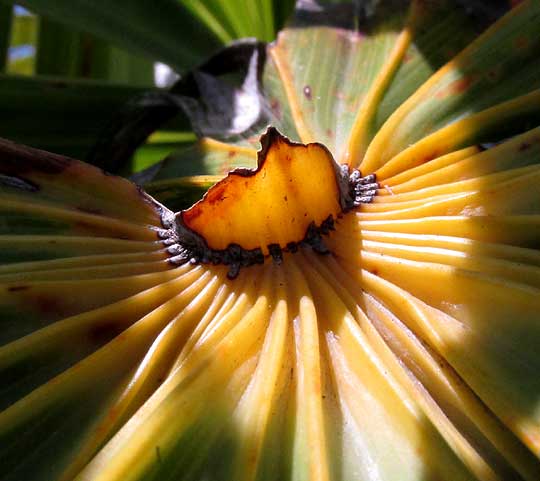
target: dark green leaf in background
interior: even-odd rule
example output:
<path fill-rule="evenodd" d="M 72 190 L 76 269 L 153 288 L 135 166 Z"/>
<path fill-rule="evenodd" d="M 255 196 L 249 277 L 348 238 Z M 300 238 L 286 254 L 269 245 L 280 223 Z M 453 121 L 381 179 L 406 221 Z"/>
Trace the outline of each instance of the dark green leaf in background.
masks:
<path fill-rule="evenodd" d="M 128 85 L 152 87 L 154 83 L 154 63 L 148 59 L 132 54 L 90 34 L 78 32 L 46 17 L 41 17 L 37 45 L 36 74 L 43 75 L 103 79 Z"/>
<path fill-rule="evenodd" d="M 0 5 L 0 72 L 4 71 L 6 66 L 9 43 L 11 31 L 12 15 L 12 7 L 5 5 Z"/>
<path fill-rule="evenodd" d="M 91 32 L 130 50 L 164 62 L 182 71 L 193 67 L 203 58 L 217 49 L 222 43 L 214 33 L 205 28 L 201 21 L 179 2 L 172 0 L 158 0 L 150 2 L 143 0 L 118 0 L 113 2 L 108 0 L 97 0 L 90 2 L 82 0 L 22 0 L 21 4 L 37 13 L 62 22 L 77 29 Z"/>
<path fill-rule="evenodd" d="M 0 75 L 0 135 L 16 141 L 51 151 L 59 152 L 79 158 L 85 158 L 90 148 L 97 140 L 106 122 L 116 110 L 132 97 L 142 92 L 141 88 L 126 86 L 113 85 L 104 82 L 50 78 L 35 78 Z"/>

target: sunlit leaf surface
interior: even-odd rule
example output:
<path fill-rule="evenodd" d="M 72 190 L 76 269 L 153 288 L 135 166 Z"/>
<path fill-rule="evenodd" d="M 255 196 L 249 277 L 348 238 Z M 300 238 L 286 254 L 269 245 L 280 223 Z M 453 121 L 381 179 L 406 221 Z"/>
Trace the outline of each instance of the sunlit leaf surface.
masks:
<path fill-rule="evenodd" d="M 159 481 L 163 480 L 426 481 L 540 480 L 540 166 L 540 45 L 536 27 L 540 22 L 540 3 L 526 0 L 481 34 L 463 9 L 448 10 L 450 2 L 415 2 L 406 10 L 401 2 L 381 2 L 381 10 L 360 12 L 356 31 L 349 24 L 355 12 L 342 4 L 325 11 L 300 10 L 294 24 L 247 69 L 236 90 L 227 78 L 200 71 L 192 81 L 202 89 L 182 99 L 201 137 L 194 147 L 165 161 L 148 190 L 172 208 L 187 208 L 184 200 L 219 180 L 233 166 L 257 167 L 258 136 L 271 124 L 293 141 L 324 143 L 335 160 L 360 167 L 363 177 L 375 173 L 378 187 L 374 200 L 346 213 L 335 213 L 335 177 L 330 154 L 303 157 L 311 148 L 282 143 L 255 176 L 230 175 L 211 189 L 199 207 L 200 231 L 209 248 L 222 249 L 228 242 L 288 245 L 283 233 L 296 234 L 291 219 L 270 205 L 313 216 L 335 214 L 335 229 L 324 236 L 326 256 L 303 244 L 273 257 L 264 250 L 264 263 L 242 267 L 232 280 L 228 266 L 191 262 L 176 264 L 172 213 L 131 183 L 79 162 L 4 142 L 0 143 L 1 348 L 0 479 L 10 480 Z M 247 98 L 256 115 L 239 110 L 224 118 L 231 123 L 214 125 L 208 95 L 227 92 L 226 101 L 238 106 Z"/>

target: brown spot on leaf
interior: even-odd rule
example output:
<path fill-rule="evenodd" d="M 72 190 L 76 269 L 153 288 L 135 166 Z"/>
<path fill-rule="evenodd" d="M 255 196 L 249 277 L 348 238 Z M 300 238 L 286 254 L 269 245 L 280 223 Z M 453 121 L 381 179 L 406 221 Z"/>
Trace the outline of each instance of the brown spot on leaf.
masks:
<path fill-rule="evenodd" d="M 226 197 L 225 192 L 226 194 L 226 189 L 220 189 L 218 188 L 209 194 L 207 198 L 207 201 L 211 204 L 222 202 Z"/>
<path fill-rule="evenodd" d="M 527 142 L 524 142 L 519 146 L 518 151 L 521 152 L 528 150 L 531 146 L 531 144 Z"/>
<path fill-rule="evenodd" d="M 80 206 L 76 209 L 82 212 L 87 213 L 94 215 L 102 215 L 102 211 L 98 209 L 90 207 L 82 206 Z"/>
<path fill-rule="evenodd" d="M 530 41 L 528 37 L 524 36 L 518 36 L 514 41 L 514 47 L 518 50 L 524 50 L 528 48 L 530 43 Z"/>
<path fill-rule="evenodd" d="M 310 86 L 309 85 L 305 85 L 303 89 L 303 93 L 307 100 L 312 100 L 312 91 Z"/>
<path fill-rule="evenodd" d="M 464 77 L 464 78 L 457 80 L 451 84 L 451 92 L 457 94 L 465 92 L 472 84 L 472 79 L 468 77 Z"/>
<path fill-rule="evenodd" d="M 456 56 L 459 52 L 455 47 L 450 46 L 444 49 L 444 58 L 449 59 L 450 59 Z"/>
<path fill-rule="evenodd" d="M 123 331 L 123 327 L 115 323 L 106 323 L 93 326 L 88 332 L 88 338 L 92 343 L 100 345 L 107 342 L 115 337 Z"/>
<path fill-rule="evenodd" d="M 31 287 L 27 285 L 19 285 L 17 286 L 11 286 L 6 289 L 10 292 L 14 292 L 27 290 Z"/>
<path fill-rule="evenodd" d="M 486 75 L 488 80 L 491 82 L 497 82 L 499 79 L 501 75 L 501 67 L 497 66 L 487 71 Z"/>
<path fill-rule="evenodd" d="M 63 303 L 57 297 L 44 295 L 39 295 L 32 298 L 33 304 L 38 308 L 39 312 L 47 316 L 48 315 L 66 314 L 66 309 Z"/>
<path fill-rule="evenodd" d="M 278 100 L 276 99 L 272 99 L 270 103 L 270 107 L 275 116 L 279 119 L 282 119 L 282 111 L 281 106 Z"/>
<path fill-rule="evenodd" d="M 467 91 L 473 83 L 473 79 L 470 77 L 464 77 L 454 81 L 447 85 L 447 87 L 440 91 L 436 93 L 436 97 L 440 99 L 450 96 L 454 95 L 461 94 Z"/>
<path fill-rule="evenodd" d="M 415 165 L 421 165 L 426 163 L 438 157 L 439 153 L 435 151 L 427 154 L 420 158 L 415 162 Z"/>

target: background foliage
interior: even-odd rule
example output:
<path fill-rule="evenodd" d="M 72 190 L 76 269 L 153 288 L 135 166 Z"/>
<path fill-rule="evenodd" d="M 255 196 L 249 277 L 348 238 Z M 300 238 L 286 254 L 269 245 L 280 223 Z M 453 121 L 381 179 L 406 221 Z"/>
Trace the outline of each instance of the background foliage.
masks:
<path fill-rule="evenodd" d="M 266 41 L 272 41 L 294 6 L 293 0 L 246 0 L 231 2 L 220 0 L 195 1 L 161 0 L 149 4 L 143 0 L 103 1 L 86 2 L 29 0 L 16 5 L 8 0 L 0 4 L 0 136 L 40 148 L 87 160 L 88 154 L 112 116 L 129 100 L 144 92 L 171 85 L 178 76 L 164 65 L 170 65 L 176 72 L 184 73 L 235 39 L 253 37 Z M 136 171 L 164 158 L 168 153 L 192 143 L 195 138 L 187 121 L 181 118 L 166 127 L 165 131 L 152 136 L 146 146 L 138 150 L 130 165 L 124 165 L 124 173 Z"/>

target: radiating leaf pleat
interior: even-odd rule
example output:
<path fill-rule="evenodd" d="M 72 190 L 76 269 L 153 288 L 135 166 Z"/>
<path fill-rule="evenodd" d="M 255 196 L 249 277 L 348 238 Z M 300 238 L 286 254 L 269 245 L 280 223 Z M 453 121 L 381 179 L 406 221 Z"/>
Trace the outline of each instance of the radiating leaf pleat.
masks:
<path fill-rule="evenodd" d="M 194 350 L 147 402 L 142 408 L 103 449 L 81 474 L 80 479 L 114 479 L 118 476 L 128 479 L 138 479 L 141 475 L 148 479 L 169 479 L 182 473 L 187 478 L 207 475 L 214 479 L 229 479 L 232 473 L 231 456 L 215 459 L 211 453 L 214 449 L 227 449 L 232 456 L 237 448 L 238 436 L 228 417 L 247 386 L 254 369 L 271 311 L 268 308 L 272 298 L 265 294 L 271 273 L 267 268 L 260 296 L 248 312 L 238 323 L 216 346 L 211 355 Z M 160 432 L 158 445 L 154 441 L 156 432 Z M 227 396 L 220 395 L 225 388 Z"/>
<path fill-rule="evenodd" d="M 295 422 L 293 438 L 292 480 L 310 479 L 317 481 L 326 481 L 330 479 L 329 462 L 327 448 L 327 435 L 325 427 L 322 382 L 322 366 L 323 358 L 320 351 L 319 313 L 313 299 L 313 295 L 302 273 L 295 264 L 291 263 L 289 273 L 294 286 L 296 301 L 294 307 L 292 322 L 295 334 L 295 370 L 296 374 L 295 411 Z"/>
<path fill-rule="evenodd" d="M 450 443 L 458 442 L 453 448 L 474 471 L 479 473 L 481 479 L 488 479 L 495 474 L 495 479 L 510 479 L 516 475 L 506 462 L 511 462 L 525 479 L 535 479 L 540 471 L 534 459 L 500 423 L 478 400 L 476 396 L 445 361 L 432 352 L 415 355 L 416 350 L 427 350 L 426 341 L 436 348 L 442 344 L 437 330 L 425 313 L 415 303 L 414 298 L 374 276 L 366 273 L 358 276 L 359 284 L 345 274 L 339 265 L 332 262 L 325 266 L 314 258 L 315 264 L 326 277 L 336 275 L 331 284 L 340 287 L 339 296 L 353 308 L 357 303 L 365 309 L 368 316 L 363 314 L 358 320 L 381 361 L 385 361 L 386 367 L 395 373 L 402 384 L 420 402 L 419 406 L 437 427 Z M 447 416 L 455 426 L 449 430 L 444 427 Z M 483 436 L 487 436 L 493 444 L 490 448 Z M 444 417 L 437 413 L 439 408 L 444 409 Z M 485 461 L 474 460 L 478 454 Z M 366 298 L 362 289 L 370 293 Z M 388 346 L 382 347 L 382 338 Z M 401 361 L 397 365 L 394 355 Z M 404 372 L 400 364 L 408 367 Z M 461 434 L 467 437 L 459 441 Z M 414 378 L 413 382 L 406 380 L 410 377 Z M 403 321 L 407 326 L 398 326 Z M 343 333 L 337 338 L 343 340 Z M 415 334 L 420 337 L 415 342 Z M 426 396 L 432 396 L 431 402 Z M 373 299 L 371 294 L 379 298 Z M 402 343 L 409 344 L 406 348 Z M 502 455 L 507 461 L 501 460 Z M 430 456 L 434 454 L 430 449 Z"/>
<path fill-rule="evenodd" d="M 234 415 L 238 427 L 239 439 L 239 449 L 235 459 L 233 477 L 239 481 L 254 481 L 261 478 L 265 480 L 264 471 L 270 463 L 274 463 L 272 471 L 282 464 L 280 457 L 282 450 L 276 447 L 269 446 L 272 420 L 282 404 L 280 398 L 287 381 L 288 366 L 290 363 L 291 337 L 288 332 L 290 319 L 288 315 L 287 298 L 283 273 L 276 270 L 274 280 L 278 285 L 275 306 L 270 318 L 268 327 L 255 373 L 236 409 Z"/>
<path fill-rule="evenodd" d="M 397 379 L 389 371 L 391 367 L 374 342 L 370 320 L 360 308 L 358 301 L 364 306 L 360 286 L 354 287 L 349 278 L 346 284 L 339 281 L 344 278 L 343 270 L 337 274 L 342 278 L 338 280 L 325 263 L 320 263 L 314 256 L 309 256 L 311 264 L 317 267 L 317 275 L 306 266 L 306 272 L 321 301 L 319 306 L 325 318 L 328 330 L 326 337 L 329 347 L 336 385 L 336 393 L 339 397 L 342 418 L 337 427 L 335 421 L 331 429 L 339 432 L 343 459 L 340 468 L 345 471 L 339 475 L 347 479 L 363 479 L 370 476 L 392 477 L 402 470 L 405 462 L 407 468 L 401 476 L 409 476 L 413 479 L 422 474 L 429 480 L 435 475 L 437 461 L 452 458 L 452 453 L 428 422 L 423 428 L 421 406 L 406 395 Z M 450 471 L 438 472 L 444 479 L 470 479 L 462 465 L 454 460 Z M 421 443 L 430 443 L 429 459 L 424 459 L 424 452 L 420 449 Z M 357 321 L 362 327 L 360 331 Z"/>
<path fill-rule="evenodd" d="M 82 256 L 89 256 L 112 255 L 126 253 L 149 253 L 163 249 L 163 243 L 157 239 L 151 242 L 99 237 L 69 236 L 59 235 L 26 235 L 0 235 L 0 258 L 3 267 L 13 264 L 39 261 L 60 260 Z M 40 249 L 35 249 L 38 244 Z"/>
<path fill-rule="evenodd" d="M 448 216 L 433 216 L 400 220 L 360 221 L 362 229 L 390 232 L 454 236 L 489 242 L 493 242 L 537 249 L 540 244 L 538 240 L 540 235 L 540 215 L 477 216 L 456 215 Z"/>
<path fill-rule="evenodd" d="M 53 272 L 58 270 L 67 271 L 84 268 L 97 268 L 101 267 L 105 268 L 122 264 L 128 264 L 153 263 L 164 260 L 168 258 L 166 249 L 160 248 L 164 246 L 160 245 L 154 250 L 121 254 L 109 254 L 87 255 L 72 257 L 65 256 L 58 259 L 43 260 L 39 261 L 19 262 L 8 264 L 2 264 L 0 267 L 0 275 L 4 276 L 10 274 L 24 274 L 32 272 Z M 18 238 L 16 242 L 20 243 L 22 239 Z M 146 247 L 149 244 L 140 242 Z M 71 237 L 67 240 L 74 240 Z M 88 243 L 88 238 L 84 240 Z"/>
<path fill-rule="evenodd" d="M 384 255 L 373 262 L 364 262 L 366 269 L 393 283 L 432 306 L 455 318 L 460 324 L 458 329 L 441 331 L 445 323 L 433 326 L 438 332 L 444 356 L 482 399 L 534 452 L 538 452 L 534 434 L 539 428 L 535 394 L 537 362 L 529 347 L 538 342 L 538 331 L 534 320 L 539 312 L 537 304 L 538 296 L 537 289 L 518 283 L 461 268 L 447 266 L 443 264 L 396 259 Z M 525 392 L 519 386 L 524 384 L 530 388 Z M 497 395 L 493 383 L 497 384 Z M 506 393 L 501 396 L 501 389 Z"/>
<path fill-rule="evenodd" d="M 524 1 L 501 20 L 492 26 L 472 43 L 460 54 L 439 70 L 390 116 L 373 140 L 360 166 L 362 170 L 373 171 L 412 144 L 427 135 L 459 119 L 537 89 L 539 85 L 538 38 L 536 31 L 540 10 L 536 1 Z"/>
<path fill-rule="evenodd" d="M 20 337 L 0 347 L 0 364 L 5 383 L 1 402 L 5 407 L 29 390 L 29 386 L 38 387 L 39 383 L 50 379 L 53 373 L 58 373 L 111 340 L 143 316 L 178 293 L 187 284 L 196 280 L 203 273 L 199 272 L 187 272 L 168 282 L 141 292 L 120 301 L 83 313 L 79 313 L 32 332 L 23 337 L 22 326 L 18 327 Z M 41 369 L 34 369 L 37 364 Z"/>
<path fill-rule="evenodd" d="M 516 135 L 512 142 L 493 153 L 494 156 L 509 154 L 513 149 L 515 157 L 524 157 L 521 153 L 538 143 L 539 133 L 537 128 L 521 135 L 517 135 L 531 126 L 537 126 L 540 122 L 540 89 L 531 93 L 517 98 L 457 121 L 423 138 L 397 155 L 376 171 L 378 178 L 382 180 L 423 164 L 457 149 L 468 147 L 485 142 L 494 142 Z M 476 173 L 476 166 L 469 170 Z M 507 165 L 513 165 L 507 160 Z M 517 161 L 515 167 L 520 165 Z"/>
<path fill-rule="evenodd" d="M 167 259 L 186 240 L 171 227 L 172 212 L 131 183 L 77 161 L 0 141 L 0 338 L 0 478 L 12 481 L 173 481 L 337 481 L 540 480 L 540 364 L 537 353 L 540 342 L 540 230 L 537 25 L 540 9 L 528 0 L 481 35 L 454 60 L 445 63 L 477 35 L 469 9 L 445 0 L 438 2 L 370 2 L 316 6 L 300 1 L 295 19 L 266 52 L 261 44 L 241 43 L 215 57 L 176 89 L 178 102 L 190 112 L 196 132 L 209 134 L 138 179 L 154 177 L 147 190 L 172 208 L 185 208 L 218 180 L 205 199 L 208 209 L 201 241 L 208 248 L 230 249 L 231 241 L 269 253 L 268 245 L 276 238 L 282 249 L 259 265 L 243 265 L 235 279 L 227 278 L 228 266 L 192 261 L 179 266 Z M 359 164 L 364 176 L 375 172 L 379 185 L 373 201 L 348 211 L 338 201 L 348 194 L 345 175 L 321 146 L 297 147 L 287 142 L 267 159 L 276 170 L 259 169 L 267 184 L 249 185 L 245 169 L 228 177 L 242 180 L 232 186 L 219 178 L 234 166 L 255 167 L 260 134 L 270 123 L 294 140 L 313 140 L 327 144 L 335 160 Z M 270 38 L 274 27 L 268 16 L 287 7 L 271 0 L 244 3 L 243 17 L 231 3 L 218 0 L 177 4 L 168 0 L 166 7 L 195 15 L 218 43 L 253 28 Z M 116 20 L 117 32 L 102 24 L 106 35 L 133 38 L 148 8 L 141 3 Z M 110 17 L 119 6 L 67 11 L 60 1 L 50 13 L 77 23 Z M 332 213 L 335 230 L 325 229 L 292 247 L 285 242 L 291 231 L 300 241 L 310 224 L 297 219 L 317 209 L 317 223 Z M 324 151 L 324 165 L 309 157 L 290 180 L 286 175 L 295 149 Z M 185 32 L 171 34 L 172 15 L 152 43 L 133 47 L 170 56 L 160 45 L 166 39 L 179 39 Z M 244 64 L 229 55 L 249 53 Z M 197 213 L 197 205 L 176 217 Z M 184 63 L 182 48 L 175 62 Z M 44 6 L 48 0 L 26 1 Z"/>
<path fill-rule="evenodd" d="M 5 437 L 11 434 L 14 426 L 32 425 L 39 417 L 48 412 L 56 412 L 55 416 L 61 415 L 62 411 L 56 411 L 57 407 L 63 406 L 75 415 L 83 409 L 74 409 L 73 405 L 80 406 L 83 396 L 88 409 L 99 408 L 86 421 L 84 427 L 64 423 L 62 429 L 68 430 L 64 435 L 73 437 L 72 442 L 65 444 L 73 456 L 87 429 L 91 429 L 103 414 L 102 409 L 107 409 L 107 405 L 115 400 L 115 391 L 129 381 L 125 377 L 145 355 L 157 335 L 175 314 L 178 308 L 188 303 L 189 299 L 179 297 L 179 303 L 174 299 L 159 306 L 98 351 L 91 355 L 23 398 L 3 412 L 0 421 L 0 425 Z M 23 463 L 20 468 L 23 473 L 38 469 L 50 460 L 40 457 L 40 444 L 43 448 L 52 449 L 47 444 L 48 438 L 44 433 L 33 438 L 36 445 L 34 465 Z M 53 467 L 55 471 L 63 469 L 69 458 Z M 198 290 L 195 284 L 191 291 Z M 103 376 L 103 372 L 107 372 L 108 376 Z"/>

